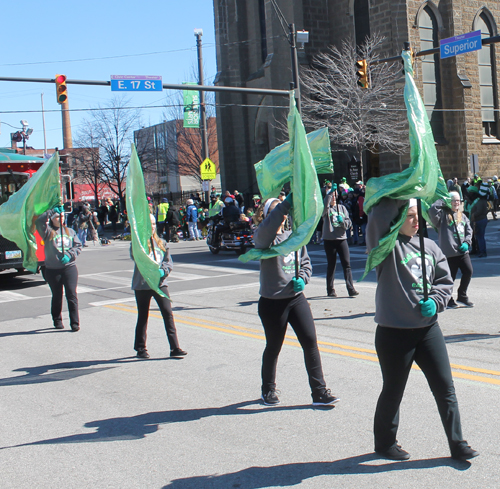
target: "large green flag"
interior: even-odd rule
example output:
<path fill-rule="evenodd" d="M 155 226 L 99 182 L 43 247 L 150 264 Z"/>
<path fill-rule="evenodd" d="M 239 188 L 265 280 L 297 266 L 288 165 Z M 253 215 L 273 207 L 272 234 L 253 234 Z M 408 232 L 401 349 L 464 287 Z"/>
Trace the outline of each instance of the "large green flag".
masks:
<path fill-rule="evenodd" d="M 437 156 L 433 134 L 424 105 L 414 81 L 411 55 L 409 51 L 403 51 L 402 55 L 404 63 L 405 77 L 404 97 L 409 124 L 409 134 L 411 162 L 408 168 L 401 172 L 370 179 L 367 183 L 364 209 L 366 213 L 384 197 L 405 200 L 412 198 L 422 198 L 422 208 L 426 217 L 428 207 L 439 198 L 443 199 L 448 205 L 450 201 L 448 191 L 442 174 Z M 382 262 L 394 247 L 397 238 L 398 232 L 406 217 L 407 205 L 391 226 L 389 233 L 380 240 L 379 244 L 370 251 L 362 280 L 368 272 Z"/>
<path fill-rule="evenodd" d="M 265 158 L 254 165 L 258 184 L 262 197 L 263 201 L 278 195 L 284 184 L 289 181 L 292 174 L 292 162 L 290 159 L 290 142 L 286 142 L 272 150 Z M 307 134 L 307 139 L 313 158 L 317 174 L 333 173 L 333 164 L 328 129 L 325 127 Z"/>
<path fill-rule="evenodd" d="M 158 263 L 150 255 L 148 243 L 152 242 L 152 231 L 149 206 L 147 200 L 143 173 L 134 143 L 132 145 L 131 156 L 127 171 L 126 188 L 126 202 L 127 214 L 130 226 L 131 234 L 132 251 L 135 262 L 142 276 L 153 291 L 164 297 L 168 297 L 159 289 L 159 285 L 161 277 Z"/>
<path fill-rule="evenodd" d="M 307 139 L 303 124 L 295 104 L 294 91 L 290 91 L 290 110 L 288 118 L 289 146 L 289 158 L 292 172 L 289 177 L 291 181 L 291 189 L 293 194 L 292 221 L 292 227 L 293 231 L 288 239 L 268 249 L 252 249 L 238 258 L 243 262 L 269 258 L 281 255 L 286 255 L 301 248 L 308 243 L 321 217 L 323 209 L 323 201 L 312 154 Z M 272 168 L 267 168 L 268 175 L 272 175 Z"/>
<path fill-rule="evenodd" d="M 36 253 L 37 248 L 36 239 L 34 235 L 36 218 L 49 209 L 61 203 L 61 195 L 59 175 L 59 156 L 56 152 L 50 159 L 43 164 L 40 168 L 26 183 L 20 190 L 11 196 L 8 201 L 0 206 L 0 234 L 15 243 L 23 253 L 23 266 L 32 272 L 36 272 L 38 264 Z"/>

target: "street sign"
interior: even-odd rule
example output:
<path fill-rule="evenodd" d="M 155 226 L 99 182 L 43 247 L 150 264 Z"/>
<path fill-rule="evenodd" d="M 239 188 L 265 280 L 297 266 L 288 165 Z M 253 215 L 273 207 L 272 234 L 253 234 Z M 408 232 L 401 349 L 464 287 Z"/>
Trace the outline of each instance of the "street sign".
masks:
<path fill-rule="evenodd" d="M 481 35 L 481 31 L 477 30 L 469 33 L 445 39 L 440 40 L 440 55 L 442 59 L 477 50 L 482 49 Z"/>
<path fill-rule="evenodd" d="M 162 76 L 147 76 L 125 75 L 111 75 L 111 91 L 144 91 L 148 92 L 157 91 L 162 91 Z"/>
<path fill-rule="evenodd" d="M 214 163 L 208 158 L 206 158 L 200 166 L 200 172 L 202 181 L 203 180 L 212 180 L 216 178 L 216 168 Z"/>

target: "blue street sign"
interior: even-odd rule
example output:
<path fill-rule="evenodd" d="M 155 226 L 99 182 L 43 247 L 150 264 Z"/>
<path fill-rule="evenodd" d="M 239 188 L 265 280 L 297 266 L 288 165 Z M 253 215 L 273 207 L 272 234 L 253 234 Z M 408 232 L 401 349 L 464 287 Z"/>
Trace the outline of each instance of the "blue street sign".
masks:
<path fill-rule="evenodd" d="M 162 76 L 147 76 L 125 75 L 111 75 L 111 91 L 162 91 Z"/>
<path fill-rule="evenodd" d="M 440 41 L 440 55 L 442 59 L 477 50 L 482 49 L 481 35 L 481 31 L 477 30 L 469 33 L 441 40 Z"/>

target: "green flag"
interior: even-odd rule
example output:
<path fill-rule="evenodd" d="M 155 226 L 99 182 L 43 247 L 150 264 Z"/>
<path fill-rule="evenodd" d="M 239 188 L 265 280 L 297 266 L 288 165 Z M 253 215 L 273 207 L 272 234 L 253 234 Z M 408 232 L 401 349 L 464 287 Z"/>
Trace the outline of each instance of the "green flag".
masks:
<path fill-rule="evenodd" d="M 414 81 L 411 55 L 409 51 L 403 51 L 402 55 L 404 63 L 405 77 L 404 97 L 409 124 L 409 134 L 411 162 L 408 168 L 401 172 L 371 179 L 367 182 L 364 207 L 366 213 L 384 197 L 405 200 L 412 198 L 422 198 L 422 206 L 425 216 L 430 205 L 441 197 L 449 205 L 450 201 L 448 191 L 442 174 L 437 156 L 433 134 L 424 105 Z M 361 280 L 366 276 L 368 272 L 382 262 L 394 247 L 399 229 L 406 218 L 407 206 L 405 206 L 396 220 L 391 226 L 389 233 L 380 240 L 379 244 L 370 251 L 365 268 L 365 272 Z"/>
<path fill-rule="evenodd" d="M 292 163 L 290 159 L 290 142 L 287 142 L 275 148 L 262 160 L 254 165 L 258 184 L 262 196 L 263 202 L 269 198 L 277 196 L 285 183 L 289 181 L 292 174 Z M 328 129 L 325 127 L 312 132 L 307 135 L 307 139 L 313 158 L 317 174 L 333 173 L 333 165 Z"/>
<path fill-rule="evenodd" d="M 298 250 L 309 242 L 311 237 L 317 226 L 323 210 L 323 201 L 312 154 L 307 139 L 303 124 L 295 104 L 294 91 L 290 91 L 290 110 L 288 118 L 289 148 L 289 159 L 291 167 L 291 189 L 293 194 L 292 221 L 293 232 L 288 239 L 268 249 L 252 249 L 238 258 L 243 262 L 269 258 L 281 255 L 285 255 Z"/>
<path fill-rule="evenodd" d="M 150 255 L 148 243 L 152 242 L 152 231 L 149 206 L 147 200 L 143 173 L 134 143 L 132 145 L 131 156 L 127 171 L 126 188 L 126 202 L 127 214 L 130 226 L 131 234 L 132 251 L 135 262 L 141 274 L 151 289 L 163 297 L 167 297 L 159 288 L 160 279 L 161 279 L 158 263 Z"/>
<path fill-rule="evenodd" d="M 38 265 L 36 254 L 37 246 L 34 234 L 36 218 L 49 209 L 61 203 L 61 195 L 59 175 L 59 156 L 56 152 L 51 158 L 42 165 L 24 185 L 21 189 L 10 197 L 8 201 L 0 206 L 0 234 L 9 240 L 13 241 L 23 251 L 23 267 L 35 273 Z"/>

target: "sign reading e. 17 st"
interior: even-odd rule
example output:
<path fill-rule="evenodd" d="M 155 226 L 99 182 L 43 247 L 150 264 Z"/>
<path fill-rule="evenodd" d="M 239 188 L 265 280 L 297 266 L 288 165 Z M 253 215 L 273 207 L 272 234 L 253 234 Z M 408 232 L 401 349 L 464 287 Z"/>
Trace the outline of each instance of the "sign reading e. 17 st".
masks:
<path fill-rule="evenodd" d="M 477 30 L 469 33 L 441 40 L 440 41 L 440 55 L 441 59 L 451 57 L 473 51 L 478 50 L 482 48 L 481 31 Z"/>
<path fill-rule="evenodd" d="M 162 76 L 148 76 L 126 75 L 111 75 L 111 91 L 162 91 Z"/>

